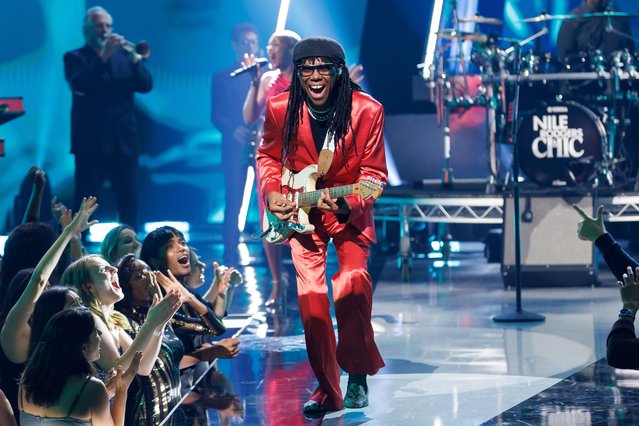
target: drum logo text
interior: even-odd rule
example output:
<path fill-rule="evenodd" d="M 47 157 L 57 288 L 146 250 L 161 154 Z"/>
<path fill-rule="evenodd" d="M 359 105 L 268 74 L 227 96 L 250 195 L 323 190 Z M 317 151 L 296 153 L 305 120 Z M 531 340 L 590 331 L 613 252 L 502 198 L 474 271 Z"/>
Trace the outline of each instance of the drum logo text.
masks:
<path fill-rule="evenodd" d="M 535 157 L 540 159 L 547 158 L 581 158 L 584 154 L 583 144 L 584 142 L 584 133 L 582 128 L 568 128 L 568 115 L 562 114 L 554 114 L 538 116 L 533 114 L 532 120 L 533 132 L 538 132 L 538 136 L 532 142 L 532 151 Z"/>

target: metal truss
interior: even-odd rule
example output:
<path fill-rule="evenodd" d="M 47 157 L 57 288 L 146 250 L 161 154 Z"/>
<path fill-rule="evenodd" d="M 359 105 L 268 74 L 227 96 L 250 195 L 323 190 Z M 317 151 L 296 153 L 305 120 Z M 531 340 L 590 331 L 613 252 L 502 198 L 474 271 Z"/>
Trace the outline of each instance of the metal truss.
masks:
<path fill-rule="evenodd" d="M 466 196 L 460 197 L 432 198 L 380 198 L 375 205 L 375 221 L 398 221 L 404 223 L 422 222 L 476 224 L 501 224 L 503 220 L 503 197 L 487 196 Z"/>
<path fill-rule="evenodd" d="M 633 194 L 626 194 L 622 193 L 614 196 L 604 197 L 598 197 L 596 204 L 598 205 L 603 204 L 605 207 L 605 213 L 603 217 L 604 221 L 611 222 L 632 222 L 639 221 L 639 195 Z"/>
<path fill-rule="evenodd" d="M 504 196 L 486 195 L 482 194 L 472 195 L 427 198 L 423 197 L 382 197 L 376 201 L 374 213 L 375 221 L 381 222 L 384 234 L 387 222 L 399 222 L 400 226 L 398 264 L 405 282 L 409 280 L 412 260 L 412 253 L 410 235 L 410 224 L 415 223 L 487 224 L 503 224 Z M 639 221 L 639 193 L 626 194 L 622 193 L 615 195 L 601 195 L 593 194 L 593 210 L 603 203 L 605 212 L 603 221 L 610 222 L 626 222 Z M 575 223 L 579 218 L 575 217 Z"/>

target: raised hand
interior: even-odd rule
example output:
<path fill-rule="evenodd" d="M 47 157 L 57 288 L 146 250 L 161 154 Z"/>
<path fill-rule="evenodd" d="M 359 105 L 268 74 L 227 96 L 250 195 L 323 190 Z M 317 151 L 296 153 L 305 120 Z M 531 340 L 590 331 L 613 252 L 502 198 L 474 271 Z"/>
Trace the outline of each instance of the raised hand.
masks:
<path fill-rule="evenodd" d="M 254 54 L 245 53 L 243 59 L 241 63 L 243 68 L 247 68 L 252 67 L 249 72 L 250 72 L 253 80 L 253 84 L 257 87 L 263 73 L 262 72 L 261 65 L 258 63 L 256 63 L 256 59 Z"/>
<path fill-rule="evenodd" d="M 63 215 L 66 210 L 68 210 L 66 206 L 62 203 L 57 201 L 57 196 L 54 196 L 51 201 L 51 208 L 53 215 L 57 222 L 61 224 L 63 227 L 68 225 L 68 223 L 64 224 L 60 221 L 61 216 Z"/>
<path fill-rule="evenodd" d="M 632 267 L 628 266 L 627 271 L 622 277 L 623 281 L 618 281 L 623 307 L 631 309 L 635 314 L 639 308 L 639 286 L 637 282 L 639 275 L 639 267 L 637 267 L 633 273 Z"/>
<path fill-rule="evenodd" d="M 580 208 L 573 203 L 573 207 L 582 218 L 582 219 L 578 224 L 577 236 L 582 240 L 590 241 L 594 241 L 602 235 L 606 233 L 606 230 L 603 221 L 603 212 L 604 206 L 601 204 L 597 210 L 596 217 L 593 218 L 589 216 Z"/>
<path fill-rule="evenodd" d="M 67 226 L 73 234 L 80 234 L 94 224 L 98 223 L 97 219 L 89 222 L 90 216 L 95 212 L 98 206 L 96 197 L 83 198 L 80 208 L 71 222 Z M 61 219 L 67 221 L 70 213 L 66 212 Z M 63 218 L 66 213 L 67 217 Z"/>
<path fill-rule="evenodd" d="M 46 175 L 43 170 L 36 166 L 32 166 L 29 170 L 27 174 L 28 177 L 38 189 L 43 189 L 46 184 Z"/>
<path fill-rule="evenodd" d="M 350 78 L 354 83 L 359 84 L 366 77 L 363 73 L 363 65 L 359 64 L 354 64 L 349 67 L 349 72 Z"/>

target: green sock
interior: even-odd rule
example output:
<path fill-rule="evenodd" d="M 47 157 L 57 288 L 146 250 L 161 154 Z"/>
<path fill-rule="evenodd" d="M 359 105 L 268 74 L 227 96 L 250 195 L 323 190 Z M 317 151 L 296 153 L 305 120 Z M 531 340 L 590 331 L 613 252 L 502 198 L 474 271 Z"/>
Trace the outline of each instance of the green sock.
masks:
<path fill-rule="evenodd" d="M 366 379 L 366 374 L 349 374 L 348 384 L 353 383 L 358 384 L 364 387 L 364 388 L 367 393 L 368 389 Z"/>

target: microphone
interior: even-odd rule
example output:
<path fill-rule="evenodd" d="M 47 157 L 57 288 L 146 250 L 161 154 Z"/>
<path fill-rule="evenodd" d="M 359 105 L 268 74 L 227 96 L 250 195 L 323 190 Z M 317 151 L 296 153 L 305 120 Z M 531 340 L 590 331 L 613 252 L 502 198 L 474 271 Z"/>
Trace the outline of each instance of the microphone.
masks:
<path fill-rule="evenodd" d="M 249 66 L 245 68 L 244 67 L 238 68 L 232 72 L 230 74 L 231 77 L 235 77 L 250 71 L 256 67 L 258 65 L 265 65 L 269 62 L 267 58 L 263 57 L 259 58 L 255 58 L 255 63 L 254 63 Z"/>

